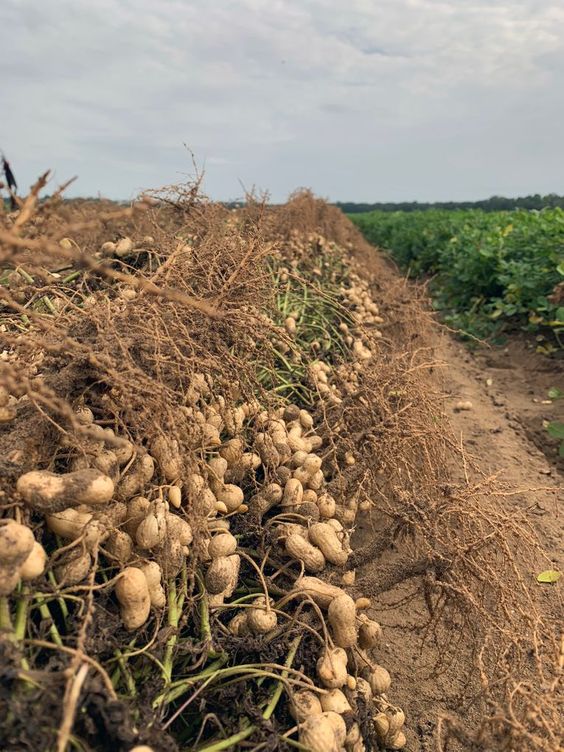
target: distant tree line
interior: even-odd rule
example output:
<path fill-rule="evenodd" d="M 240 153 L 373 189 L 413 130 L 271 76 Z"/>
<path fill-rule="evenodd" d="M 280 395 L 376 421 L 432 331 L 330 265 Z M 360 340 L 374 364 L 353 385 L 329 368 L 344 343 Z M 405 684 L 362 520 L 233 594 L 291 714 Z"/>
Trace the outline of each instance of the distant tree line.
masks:
<path fill-rule="evenodd" d="M 489 212 L 519 209 L 538 210 L 548 207 L 553 208 L 558 207 L 564 209 L 564 196 L 553 194 L 542 195 L 535 194 L 523 197 L 511 198 L 496 196 L 483 200 L 473 201 L 419 202 L 415 201 L 407 202 L 379 202 L 375 203 L 335 202 L 334 205 L 341 209 L 344 213 L 352 214 L 376 211 L 392 212 L 396 211 L 409 212 L 436 209 L 452 210 L 461 209 L 478 209 Z M 122 205 L 129 205 L 131 201 L 111 201 L 97 197 L 77 197 L 64 199 L 68 203 L 76 203 L 97 201 Z M 229 209 L 235 209 L 244 207 L 246 203 L 243 199 L 220 202 Z M 9 210 L 9 199 L 0 196 L 0 202 L 4 203 L 5 210 Z M 47 200 L 50 196 L 44 196 L 41 200 Z"/>
<path fill-rule="evenodd" d="M 386 202 L 372 203 L 340 202 L 334 204 L 344 212 L 351 214 L 378 210 L 387 212 L 400 211 L 406 212 L 436 209 L 454 210 L 459 209 L 478 209 L 489 212 L 512 210 L 520 208 L 530 210 L 548 207 L 557 207 L 564 208 L 564 197 L 556 194 L 550 194 L 543 196 L 536 194 L 517 198 L 508 198 L 500 196 L 493 196 L 488 199 L 475 201 L 419 202 L 415 201 L 409 202 Z"/>

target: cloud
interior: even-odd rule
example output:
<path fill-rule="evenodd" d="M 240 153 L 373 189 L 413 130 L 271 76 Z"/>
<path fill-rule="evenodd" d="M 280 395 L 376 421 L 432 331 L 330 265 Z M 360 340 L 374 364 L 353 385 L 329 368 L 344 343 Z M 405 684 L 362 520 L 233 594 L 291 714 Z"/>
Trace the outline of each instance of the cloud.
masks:
<path fill-rule="evenodd" d="M 350 0 L 347 4 L 331 0 L 214 0 L 170 0 L 164 4 L 140 0 L 99 0 L 95 3 L 66 0 L 4 0 L 0 5 L 0 54 L 2 77 L 0 96 L 0 145 L 11 159 L 21 185 L 29 184 L 45 166 L 54 166 L 60 179 L 79 173 L 74 192 L 128 198 L 144 187 L 168 184 L 190 168 L 185 142 L 206 165 L 207 189 L 214 197 L 225 198 L 240 194 L 240 181 L 271 189 L 275 199 L 281 199 L 298 185 L 306 185 L 334 199 L 450 198 L 562 190 L 558 156 L 562 156 L 560 129 L 564 107 L 558 88 L 564 71 L 564 8 L 558 0 Z"/>

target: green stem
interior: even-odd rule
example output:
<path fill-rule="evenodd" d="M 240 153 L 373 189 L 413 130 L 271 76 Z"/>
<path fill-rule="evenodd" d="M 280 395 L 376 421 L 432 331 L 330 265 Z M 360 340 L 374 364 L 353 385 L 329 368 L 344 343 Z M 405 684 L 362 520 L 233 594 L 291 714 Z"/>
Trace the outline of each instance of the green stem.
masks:
<path fill-rule="evenodd" d="M 186 598 L 188 594 L 188 575 L 187 571 L 186 560 L 184 561 L 180 575 L 181 577 L 181 586 L 180 595 L 177 602 L 178 603 L 177 608 L 180 613 L 179 616 L 181 615 L 184 603 Z"/>
<path fill-rule="evenodd" d="M 55 306 L 51 300 L 48 296 L 43 296 L 42 301 L 50 312 L 52 314 L 57 314 L 57 310 Z"/>
<path fill-rule="evenodd" d="M 7 596 L 2 596 L 0 599 L 0 632 L 7 632 L 13 634 L 13 628 L 10 611 L 9 604 L 9 600 Z"/>
<path fill-rule="evenodd" d="M 275 691 L 263 715 L 264 720 L 269 720 L 275 710 L 284 688 L 283 682 L 279 681 Z M 290 668 L 293 662 L 296 653 L 302 638 L 302 635 L 297 635 L 293 640 L 284 665 L 288 668 Z M 281 676 L 285 679 L 288 675 L 288 671 L 284 671 Z"/>
<path fill-rule="evenodd" d="M 117 659 L 120 672 L 123 676 L 129 693 L 129 698 L 134 698 L 137 694 L 136 685 L 132 675 L 127 665 L 127 662 L 124 658 L 122 651 L 117 648 L 114 653 Z"/>
<path fill-rule="evenodd" d="M 209 616 L 209 607 L 208 596 L 200 573 L 195 574 L 201 596 L 199 609 L 200 617 L 200 634 L 202 642 L 208 646 L 208 658 L 214 659 L 219 657 L 223 654 L 215 650 L 213 646 L 213 640 Z"/>
<path fill-rule="evenodd" d="M 27 618 L 29 606 L 29 593 L 27 585 L 22 585 L 16 605 L 16 614 L 13 638 L 18 642 L 22 641 L 25 637 L 27 625 Z M 22 654 L 21 663 L 22 669 L 27 672 L 30 667 L 29 663 L 26 657 Z M 30 685 L 34 685 L 33 681 L 26 678 L 24 682 Z"/>
<path fill-rule="evenodd" d="M 203 642 L 209 644 L 209 649 L 213 651 L 212 640 L 212 635 L 209 617 L 209 604 L 207 595 L 204 594 L 200 601 L 200 635 Z"/>
<path fill-rule="evenodd" d="M 253 724 L 247 726 L 235 735 L 199 749 L 198 752 L 219 752 L 235 745 L 247 738 L 257 729 L 257 725 Z M 262 715 L 263 720 L 269 720 L 274 712 L 282 694 L 284 687 L 283 681 L 279 680 L 275 690 L 267 706 Z M 301 634 L 294 639 L 289 651 L 284 666 L 290 668 L 301 640 Z M 287 678 L 288 672 L 284 671 L 281 676 L 281 680 Z M 248 719 L 244 719 L 243 724 L 249 724 Z"/>
<path fill-rule="evenodd" d="M 110 676 L 110 680 L 112 684 L 112 685 L 117 691 L 118 681 L 121 673 L 119 665 L 118 665 L 111 674 Z"/>
<path fill-rule="evenodd" d="M 30 274 L 20 267 L 17 267 L 16 272 L 29 284 L 34 284 L 34 278 L 29 275 Z"/>
<path fill-rule="evenodd" d="M 175 630 L 168 639 L 166 645 L 165 655 L 163 663 L 164 671 L 164 678 L 167 685 L 171 682 L 173 666 L 173 653 L 177 638 L 177 630 L 179 622 L 180 614 L 178 610 L 176 583 L 175 579 L 171 578 L 168 583 L 168 625 Z"/>
<path fill-rule="evenodd" d="M 250 736 L 257 728 L 255 725 L 250 725 L 245 729 L 234 735 L 223 740 L 199 749 L 198 752 L 220 752 L 220 750 L 226 749 L 232 747 Z"/>
<path fill-rule="evenodd" d="M 260 587 L 255 587 L 253 591 L 230 602 L 222 605 L 227 610 L 234 608 L 238 605 L 246 602 L 254 600 L 259 594 L 263 594 L 264 592 Z M 246 553 L 250 555 L 249 549 L 243 549 Z"/>
<path fill-rule="evenodd" d="M 158 658 L 148 651 L 143 654 L 145 658 L 146 658 L 155 664 L 159 669 L 163 675 L 164 677 L 165 673 L 165 668 L 164 666 Z"/>
<path fill-rule="evenodd" d="M 310 747 L 306 747 L 306 746 L 294 740 L 284 737 L 279 737 L 279 739 L 283 740 L 285 744 L 286 744 L 297 749 L 302 750 L 306 752 L 310 752 Z"/>
<path fill-rule="evenodd" d="M 69 613 L 65 598 L 60 596 L 57 601 L 61 610 L 66 627 L 66 621 L 69 615 Z M 51 570 L 48 574 L 49 581 L 53 586 L 56 590 L 59 587 L 57 582 L 53 571 Z"/>
<path fill-rule="evenodd" d="M 28 589 L 24 586 L 21 591 L 16 607 L 16 616 L 14 630 L 16 639 L 19 641 L 24 639 L 26 630 L 29 604 Z"/>
<path fill-rule="evenodd" d="M 42 595 L 37 593 L 35 598 L 39 605 L 39 610 L 42 618 L 50 622 L 49 632 L 52 638 L 54 643 L 60 647 L 64 645 L 58 629 L 53 619 L 47 603 L 44 600 Z"/>
<path fill-rule="evenodd" d="M 153 703 L 153 707 L 157 707 L 162 704 L 168 704 L 177 699 L 196 682 L 207 678 L 215 673 L 227 662 L 228 656 L 224 654 L 222 656 L 203 671 L 195 676 L 176 681 L 171 684 L 167 690 L 156 698 Z"/>
<path fill-rule="evenodd" d="M 73 281 L 80 276 L 82 272 L 80 271 L 76 271 L 63 278 L 62 280 L 62 284 L 67 284 Z"/>

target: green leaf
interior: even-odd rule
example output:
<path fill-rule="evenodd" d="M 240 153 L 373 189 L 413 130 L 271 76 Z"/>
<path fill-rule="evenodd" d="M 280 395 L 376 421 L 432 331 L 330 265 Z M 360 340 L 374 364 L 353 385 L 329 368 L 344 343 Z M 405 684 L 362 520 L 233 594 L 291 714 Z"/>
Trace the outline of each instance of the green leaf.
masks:
<path fill-rule="evenodd" d="M 562 262 L 556 266 L 557 270 L 560 274 L 564 276 L 564 262 Z"/>
<path fill-rule="evenodd" d="M 537 581 L 541 583 L 554 583 L 558 581 L 561 576 L 561 572 L 556 570 L 545 570 L 537 575 Z"/>
<path fill-rule="evenodd" d="M 562 392 L 559 388 L 555 387 L 551 387 L 548 391 L 548 398 L 554 400 L 558 400 L 564 398 L 564 392 Z"/>
<path fill-rule="evenodd" d="M 564 422 L 555 421 L 548 423 L 547 428 L 549 435 L 555 438 L 564 440 Z"/>

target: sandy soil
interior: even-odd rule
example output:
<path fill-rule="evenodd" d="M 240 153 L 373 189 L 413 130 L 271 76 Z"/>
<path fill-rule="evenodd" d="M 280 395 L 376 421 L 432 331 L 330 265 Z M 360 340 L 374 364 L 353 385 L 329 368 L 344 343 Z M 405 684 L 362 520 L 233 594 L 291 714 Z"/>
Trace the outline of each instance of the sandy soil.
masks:
<path fill-rule="evenodd" d="M 469 412 L 452 412 L 451 421 L 465 445 L 486 472 L 497 473 L 514 488 L 524 490 L 509 501 L 523 509 L 534 523 L 556 568 L 562 568 L 564 551 L 562 509 L 563 461 L 558 456 L 558 443 L 549 438 L 543 426 L 543 421 L 564 420 L 564 400 L 543 405 L 549 387 L 564 383 L 564 371 L 558 363 L 529 351 L 521 342 L 511 342 L 508 347 L 470 355 L 462 345 L 443 334 L 439 342 L 439 350 L 448 364 L 444 376 L 448 402 L 451 407 L 459 400 L 471 400 L 473 407 Z"/>

